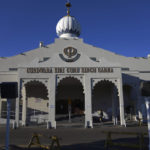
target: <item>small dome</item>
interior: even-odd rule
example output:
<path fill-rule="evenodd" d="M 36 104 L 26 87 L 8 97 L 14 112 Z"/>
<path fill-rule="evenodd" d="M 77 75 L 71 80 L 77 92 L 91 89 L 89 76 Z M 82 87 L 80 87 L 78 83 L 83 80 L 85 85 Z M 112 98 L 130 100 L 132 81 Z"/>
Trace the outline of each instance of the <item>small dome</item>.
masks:
<path fill-rule="evenodd" d="M 57 22 L 56 31 L 57 35 L 61 38 L 66 38 L 79 37 L 80 35 L 80 31 L 81 31 L 79 22 L 73 17 L 69 15 L 65 16 L 59 20 L 58 24 Z"/>

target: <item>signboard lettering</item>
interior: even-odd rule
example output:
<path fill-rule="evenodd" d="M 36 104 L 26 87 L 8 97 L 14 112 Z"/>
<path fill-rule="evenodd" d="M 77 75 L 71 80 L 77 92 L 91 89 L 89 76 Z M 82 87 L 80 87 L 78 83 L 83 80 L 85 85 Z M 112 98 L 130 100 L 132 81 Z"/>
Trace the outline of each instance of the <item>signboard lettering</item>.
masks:
<path fill-rule="evenodd" d="M 27 73 L 113 73 L 113 68 L 109 67 L 53 67 L 55 68 L 49 67 L 40 67 L 38 68 L 27 68 Z"/>

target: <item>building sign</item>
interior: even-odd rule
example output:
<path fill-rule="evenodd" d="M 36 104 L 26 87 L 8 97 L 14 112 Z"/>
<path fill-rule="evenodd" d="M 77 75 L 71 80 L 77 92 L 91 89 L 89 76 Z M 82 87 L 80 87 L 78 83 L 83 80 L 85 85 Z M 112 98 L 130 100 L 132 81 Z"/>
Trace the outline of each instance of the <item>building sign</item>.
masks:
<path fill-rule="evenodd" d="M 27 68 L 27 73 L 113 73 L 113 68 L 109 67 L 58 67 L 54 68 L 48 67 L 40 67 L 38 68 Z"/>

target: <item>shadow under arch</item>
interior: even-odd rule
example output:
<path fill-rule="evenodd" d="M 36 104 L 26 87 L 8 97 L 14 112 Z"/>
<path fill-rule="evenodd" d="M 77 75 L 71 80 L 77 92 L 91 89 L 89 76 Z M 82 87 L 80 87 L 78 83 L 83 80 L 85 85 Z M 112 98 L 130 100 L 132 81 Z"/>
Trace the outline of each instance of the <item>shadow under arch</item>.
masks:
<path fill-rule="evenodd" d="M 93 122 L 98 122 L 100 121 L 96 119 L 98 118 L 93 117 L 97 114 L 98 115 L 99 111 L 102 110 L 103 112 L 103 121 L 111 121 L 115 118 L 120 118 L 119 115 L 119 104 L 118 89 L 115 84 L 111 81 L 107 80 L 102 80 L 98 82 L 97 82 L 93 88 L 92 93 L 92 108 L 93 118 Z"/>
<path fill-rule="evenodd" d="M 75 77 L 69 76 L 67 77 L 65 77 L 59 81 L 56 90 L 56 118 L 57 124 L 58 126 L 58 121 L 61 122 L 61 121 L 67 123 L 69 118 L 69 110 L 71 113 L 71 118 L 72 122 L 77 123 L 85 122 L 84 121 L 84 111 L 85 109 L 84 94 L 83 90 L 84 91 L 83 85 L 79 79 Z"/>
<path fill-rule="evenodd" d="M 141 84 L 141 95 L 144 96 L 149 97 L 150 95 L 150 81 L 142 81 Z"/>

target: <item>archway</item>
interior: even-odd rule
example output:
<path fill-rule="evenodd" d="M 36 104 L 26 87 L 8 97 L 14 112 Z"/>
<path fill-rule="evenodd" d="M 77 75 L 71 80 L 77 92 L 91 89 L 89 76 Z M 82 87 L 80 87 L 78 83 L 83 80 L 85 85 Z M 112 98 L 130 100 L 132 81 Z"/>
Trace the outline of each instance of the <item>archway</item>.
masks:
<path fill-rule="evenodd" d="M 48 92 L 47 88 L 42 82 L 34 80 L 34 81 L 27 82 L 25 85 L 26 93 L 27 104 L 26 115 L 26 120 L 27 124 L 39 124 L 46 123 L 48 119 L 48 101 Z"/>
<path fill-rule="evenodd" d="M 101 81 L 99 81 L 94 87 L 92 93 L 92 107 L 93 119 L 93 123 L 98 122 L 99 122 L 99 117 L 98 119 L 99 114 L 98 114 L 101 109 L 103 112 L 103 121 L 114 121 L 114 123 L 117 123 L 117 118 L 119 118 L 119 104 L 118 91 L 115 85 L 111 81 L 103 80 Z"/>
<path fill-rule="evenodd" d="M 67 78 L 63 78 L 58 84 L 56 92 L 56 117 L 57 125 L 61 124 L 62 123 L 66 123 L 68 124 L 70 122 L 76 124 L 74 123 L 78 123 L 81 125 L 83 122 L 84 124 L 84 99 L 83 86 L 82 84 L 77 78 L 73 77 L 65 77 Z"/>

